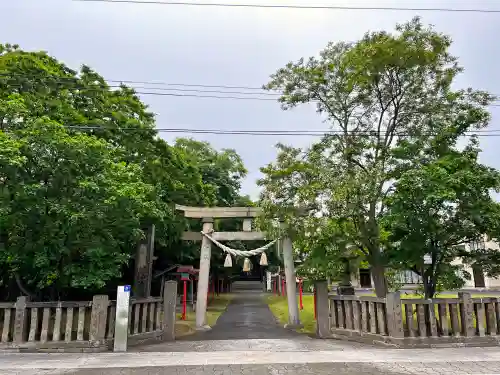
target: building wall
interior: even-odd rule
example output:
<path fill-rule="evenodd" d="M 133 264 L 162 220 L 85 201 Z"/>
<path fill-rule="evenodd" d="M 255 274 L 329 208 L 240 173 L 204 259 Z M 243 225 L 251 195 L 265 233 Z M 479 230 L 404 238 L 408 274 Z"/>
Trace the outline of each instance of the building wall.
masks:
<path fill-rule="evenodd" d="M 469 265 L 463 265 L 464 269 L 471 274 L 472 278 L 465 283 L 464 288 L 469 289 L 477 288 L 479 289 L 483 288 L 500 289 L 500 278 L 498 277 L 494 278 L 484 275 L 481 277 L 479 269 L 475 274 L 473 268 Z M 409 289 L 417 287 L 422 281 L 419 275 L 411 271 L 401 271 L 398 282 L 404 285 L 404 287 Z M 497 242 L 484 237 L 483 241 L 475 245 L 500 251 L 500 244 Z M 360 282 L 360 269 L 356 272 L 351 275 L 352 286 L 360 288 L 363 287 Z M 462 264 L 461 259 L 456 259 L 451 263 L 455 265 Z M 471 245 L 467 244 L 465 249 L 470 249 Z M 482 285 L 483 278 L 484 276 L 484 288 Z M 373 287 L 373 279 L 371 284 Z"/>

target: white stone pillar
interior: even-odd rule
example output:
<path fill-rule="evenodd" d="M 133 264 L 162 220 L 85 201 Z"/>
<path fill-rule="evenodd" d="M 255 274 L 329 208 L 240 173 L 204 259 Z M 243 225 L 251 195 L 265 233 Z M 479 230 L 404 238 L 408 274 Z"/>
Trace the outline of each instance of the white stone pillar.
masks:
<path fill-rule="evenodd" d="M 130 285 L 124 286 L 118 286 L 116 304 L 116 311 L 114 333 L 114 343 L 113 352 L 126 352 L 128 343 L 128 329 L 130 323 L 128 317 L 129 317 L 130 301 Z"/>
<path fill-rule="evenodd" d="M 211 255 L 211 241 L 203 235 L 200 256 L 200 266 L 197 292 L 196 315 L 196 329 L 202 330 L 211 328 L 207 326 L 206 318 L 207 300 L 209 282 L 210 265 Z M 203 218 L 203 232 L 208 233 L 212 232 L 213 228 L 213 218 Z"/>
<path fill-rule="evenodd" d="M 266 288 L 267 292 L 270 292 L 272 288 L 271 282 L 272 280 L 272 275 L 270 271 L 266 271 Z"/>
<path fill-rule="evenodd" d="M 292 241 L 286 234 L 282 241 L 283 245 L 283 258 L 285 269 L 286 289 L 288 304 L 289 321 L 289 325 L 294 326 L 298 326 L 300 325 L 298 304 L 297 300 L 296 289 L 296 276 L 294 266 L 293 254 Z"/>

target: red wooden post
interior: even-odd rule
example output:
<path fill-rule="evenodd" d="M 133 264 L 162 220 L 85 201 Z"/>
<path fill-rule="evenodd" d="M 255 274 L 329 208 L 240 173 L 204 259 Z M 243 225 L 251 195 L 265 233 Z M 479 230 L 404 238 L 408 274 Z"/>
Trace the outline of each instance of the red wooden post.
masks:
<path fill-rule="evenodd" d="M 299 298 L 300 310 L 303 310 L 303 284 L 302 279 L 299 279 Z"/>
<path fill-rule="evenodd" d="M 212 296 L 214 299 L 215 295 L 215 278 L 212 282 Z"/>
<path fill-rule="evenodd" d="M 183 297 L 182 316 L 182 320 L 186 320 L 187 304 L 187 282 L 188 281 L 184 280 L 183 285 Z"/>
<path fill-rule="evenodd" d="M 314 288 L 314 320 L 316 320 L 317 316 L 317 307 L 316 309 L 317 299 L 316 288 Z"/>

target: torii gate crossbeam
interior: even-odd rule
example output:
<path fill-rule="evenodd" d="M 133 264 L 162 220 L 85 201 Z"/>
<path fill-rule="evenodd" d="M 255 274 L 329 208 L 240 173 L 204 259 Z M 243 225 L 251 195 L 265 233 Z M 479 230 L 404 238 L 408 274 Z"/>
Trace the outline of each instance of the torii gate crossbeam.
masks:
<path fill-rule="evenodd" d="M 262 240 L 266 239 L 265 232 L 252 232 L 252 220 L 261 214 L 261 209 L 256 207 L 193 207 L 176 205 L 176 210 L 183 211 L 185 217 L 202 219 L 204 233 L 210 233 L 213 238 L 218 241 L 228 241 L 239 240 L 243 241 Z M 185 240 L 198 241 L 202 242 L 201 246 L 199 274 L 197 293 L 196 314 L 196 328 L 200 330 L 211 328 L 207 325 L 206 318 L 207 300 L 209 279 L 211 252 L 211 241 L 200 233 L 192 232 L 185 232 L 182 238 Z M 299 320 L 295 289 L 295 273 L 293 261 L 292 246 L 291 242 L 289 238 L 283 239 L 286 277 L 289 282 L 288 290 L 289 308 L 289 324 L 296 325 L 300 324 Z M 238 218 L 243 219 L 243 231 L 237 232 L 213 232 L 213 223 L 215 218 Z"/>

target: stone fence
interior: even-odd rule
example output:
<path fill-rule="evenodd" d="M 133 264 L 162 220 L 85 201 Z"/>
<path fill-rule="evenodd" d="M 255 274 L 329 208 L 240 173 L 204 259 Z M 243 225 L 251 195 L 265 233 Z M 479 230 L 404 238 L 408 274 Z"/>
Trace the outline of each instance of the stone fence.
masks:
<path fill-rule="evenodd" d="M 322 338 L 337 338 L 400 347 L 480 346 L 497 346 L 500 338 L 500 298 L 472 298 L 470 293 L 460 292 L 458 298 L 420 299 L 401 299 L 400 293 L 389 293 L 386 298 L 359 296 L 329 295 L 326 282 L 317 282 L 316 286 L 317 300 L 317 335 Z"/>
<path fill-rule="evenodd" d="M 32 302 L 26 297 L 18 297 L 16 302 L 0 303 L 0 350 L 31 351 L 105 351 L 113 347 L 116 313 L 116 301 L 110 300 L 107 295 L 95 295 L 91 301 L 75 302 L 60 301 L 56 302 Z M 177 283 L 169 281 L 165 287 L 163 297 L 154 297 L 131 300 L 128 315 L 128 345 L 138 344 L 151 340 L 175 340 L 175 314 L 168 313 L 169 309 L 175 308 Z"/>

